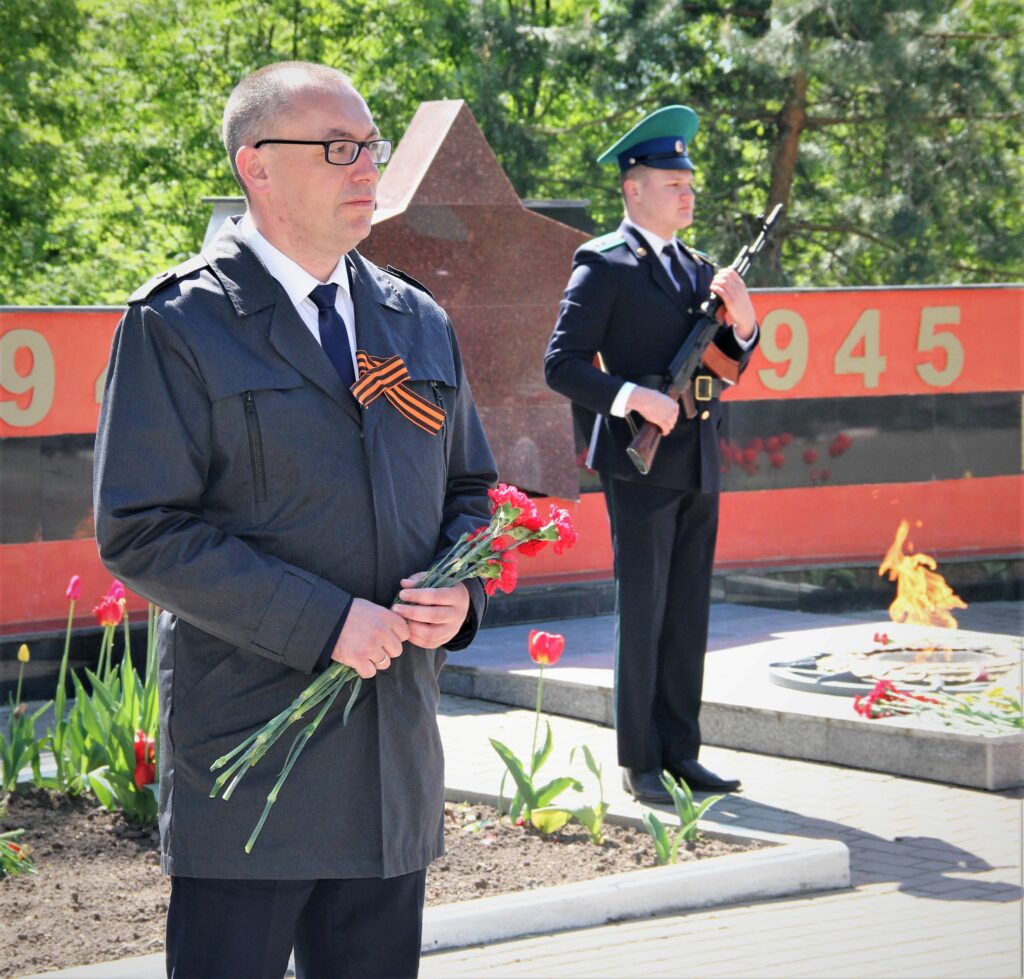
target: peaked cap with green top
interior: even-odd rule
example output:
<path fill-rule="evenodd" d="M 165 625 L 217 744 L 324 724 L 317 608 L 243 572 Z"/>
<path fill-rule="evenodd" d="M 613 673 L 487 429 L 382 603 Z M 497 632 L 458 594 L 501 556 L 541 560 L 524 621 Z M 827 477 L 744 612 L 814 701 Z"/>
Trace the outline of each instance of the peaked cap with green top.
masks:
<path fill-rule="evenodd" d="M 596 161 L 601 164 L 617 162 L 622 171 L 639 164 L 659 169 L 695 169 L 686 149 L 698 129 L 698 116 L 689 106 L 673 105 L 656 110 L 645 118 L 599 156 Z"/>

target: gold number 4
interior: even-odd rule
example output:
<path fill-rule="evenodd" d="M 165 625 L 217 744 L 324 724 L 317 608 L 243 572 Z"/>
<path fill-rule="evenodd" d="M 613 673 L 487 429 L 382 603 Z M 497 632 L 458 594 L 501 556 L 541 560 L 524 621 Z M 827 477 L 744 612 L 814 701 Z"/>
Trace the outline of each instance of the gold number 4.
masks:
<path fill-rule="evenodd" d="M 880 353 L 880 311 L 876 309 L 867 309 L 861 314 L 835 354 L 834 371 L 836 375 L 857 374 L 862 375 L 865 388 L 872 389 L 878 387 L 880 378 L 886 368 L 886 357 Z M 863 354 L 855 353 L 857 347 L 863 343 Z"/>

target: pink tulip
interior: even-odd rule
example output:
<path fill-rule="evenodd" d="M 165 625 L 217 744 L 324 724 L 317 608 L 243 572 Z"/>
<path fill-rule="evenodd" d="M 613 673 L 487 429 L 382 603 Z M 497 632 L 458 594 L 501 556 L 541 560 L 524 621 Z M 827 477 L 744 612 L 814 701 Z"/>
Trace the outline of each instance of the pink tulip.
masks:
<path fill-rule="evenodd" d="M 73 575 L 70 580 L 66 590 L 66 597 L 71 601 L 76 601 L 81 597 L 82 589 L 82 584 L 79 575 Z"/>

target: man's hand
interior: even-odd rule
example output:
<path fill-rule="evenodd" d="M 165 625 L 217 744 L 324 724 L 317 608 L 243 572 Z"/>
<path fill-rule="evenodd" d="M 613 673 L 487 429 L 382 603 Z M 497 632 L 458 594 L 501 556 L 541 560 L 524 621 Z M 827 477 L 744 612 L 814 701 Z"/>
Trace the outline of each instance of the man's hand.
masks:
<path fill-rule="evenodd" d="M 756 324 L 756 315 L 745 284 L 735 269 L 728 267 L 719 270 L 712 281 L 710 291 L 724 301 L 724 311 L 720 310 L 718 315 L 719 321 L 730 323 L 738 338 L 745 341 L 753 337 Z"/>
<path fill-rule="evenodd" d="M 410 639 L 410 630 L 404 618 L 393 611 L 360 598 L 354 598 L 344 625 L 331 655 L 331 659 L 351 667 L 364 679 L 372 678 L 376 673 L 387 669 L 393 660 L 402 654 L 404 642 Z"/>
<path fill-rule="evenodd" d="M 401 581 L 402 589 L 398 596 L 402 603 L 393 606 L 393 611 L 402 617 L 408 626 L 410 642 L 425 648 L 435 648 L 442 646 L 457 634 L 465 622 L 469 608 L 469 593 L 464 583 L 459 582 L 452 586 L 443 588 L 415 588 L 426 572 L 419 572 Z"/>
<path fill-rule="evenodd" d="M 680 410 L 678 401 L 658 391 L 638 385 L 630 394 L 625 405 L 627 411 L 635 411 L 645 419 L 658 427 L 664 435 L 668 435 L 676 424 Z"/>

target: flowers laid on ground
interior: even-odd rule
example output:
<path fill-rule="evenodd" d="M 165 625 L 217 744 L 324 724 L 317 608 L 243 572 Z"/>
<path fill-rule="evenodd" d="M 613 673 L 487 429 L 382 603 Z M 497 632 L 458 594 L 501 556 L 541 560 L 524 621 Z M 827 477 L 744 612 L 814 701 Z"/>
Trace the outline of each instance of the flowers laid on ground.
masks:
<path fill-rule="evenodd" d="M 943 691 L 930 691 L 919 693 L 897 687 L 891 680 L 879 680 L 870 693 L 854 698 L 854 711 L 868 719 L 905 715 L 921 715 L 938 721 L 947 726 L 978 733 L 1000 733 L 1024 728 L 1024 715 L 1019 688 L 1016 695 L 997 685 L 993 685 L 978 693 L 949 694 Z"/>
<path fill-rule="evenodd" d="M 722 795 L 710 796 L 698 805 L 694 803 L 692 792 L 683 778 L 676 779 L 666 770 L 661 777 L 662 784 L 671 795 L 679 821 L 679 828 L 672 833 L 652 812 L 645 812 L 642 818 L 655 846 L 658 865 L 677 863 L 680 846 L 684 843 L 696 842 L 699 837 L 698 822 L 708 808 L 722 799 Z"/>
<path fill-rule="evenodd" d="M 490 523 L 471 533 L 463 534 L 447 554 L 429 570 L 417 584 L 418 588 L 446 587 L 474 578 L 484 579 L 484 591 L 492 595 L 498 590 L 512 592 L 518 580 L 518 555 L 531 557 L 550 543 L 558 555 L 574 544 L 577 536 L 568 511 L 552 503 L 545 520 L 532 500 L 514 486 L 501 484 L 488 492 L 492 502 Z M 214 762 L 210 771 L 224 770 L 215 780 L 210 795 L 228 800 L 241 780 L 291 726 L 315 708 L 319 708 L 314 716 L 297 734 L 255 827 L 245 846 L 246 853 L 251 851 L 286 779 L 307 743 L 342 690 L 352 684 L 343 717 L 346 722 L 363 682 L 351 667 L 334 662 L 287 707 L 234 749 Z"/>
<path fill-rule="evenodd" d="M 35 874 L 37 870 L 31 856 L 31 849 L 26 845 L 17 841 L 25 834 L 23 828 L 0 833 L 0 878 L 31 874 Z"/>

